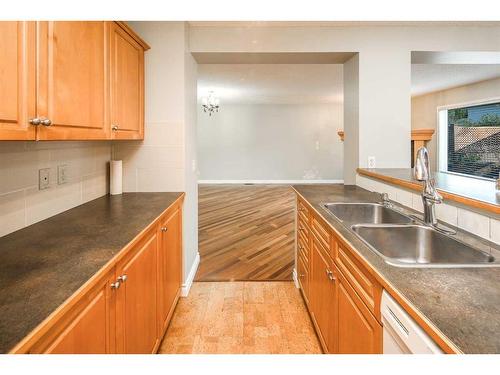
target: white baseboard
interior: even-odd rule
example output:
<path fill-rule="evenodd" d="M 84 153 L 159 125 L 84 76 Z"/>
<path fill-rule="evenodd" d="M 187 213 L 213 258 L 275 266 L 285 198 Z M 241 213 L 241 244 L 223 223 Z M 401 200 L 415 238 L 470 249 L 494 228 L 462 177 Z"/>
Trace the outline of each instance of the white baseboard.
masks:
<path fill-rule="evenodd" d="M 320 179 L 316 180 L 198 180 L 198 184 L 340 184 L 345 181 L 342 179 L 335 179 L 331 180 Z"/>
<path fill-rule="evenodd" d="M 200 261 L 200 255 L 198 251 L 197 254 L 193 263 L 191 267 L 190 271 L 186 280 L 182 285 L 181 292 L 181 296 L 183 297 L 187 297 L 194 280 Z"/>
<path fill-rule="evenodd" d="M 292 275 L 294 283 L 297 289 L 301 289 L 300 288 L 298 281 L 296 268 L 294 268 L 293 271 Z"/>

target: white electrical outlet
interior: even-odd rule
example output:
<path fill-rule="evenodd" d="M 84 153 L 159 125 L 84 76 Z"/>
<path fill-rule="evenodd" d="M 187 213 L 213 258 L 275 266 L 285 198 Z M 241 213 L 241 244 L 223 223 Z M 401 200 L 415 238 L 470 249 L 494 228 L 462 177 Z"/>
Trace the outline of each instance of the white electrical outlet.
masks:
<path fill-rule="evenodd" d="M 39 190 L 41 190 L 46 189 L 50 187 L 50 168 L 39 169 Z"/>
<path fill-rule="evenodd" d="M 375 156 L 369 156 L 368 159 L 368 168 L 376 168 L 376 160 Z"/>
<path fill-rule="evenodd" d="M 57 167 L 58 177 L 58 183 L 59 185 L 67 183 L 68 179 L 67 170 L 67 166 L 65 163 L 64 165 L 60 165 Z"/>

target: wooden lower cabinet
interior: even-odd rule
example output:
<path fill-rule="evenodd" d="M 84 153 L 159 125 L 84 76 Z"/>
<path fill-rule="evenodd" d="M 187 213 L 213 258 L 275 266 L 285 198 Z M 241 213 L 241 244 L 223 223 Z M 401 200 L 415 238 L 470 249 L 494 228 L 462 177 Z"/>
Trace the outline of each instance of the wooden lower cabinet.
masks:
<path fill-rule="evenodd" d="M 159 343 L 157 320 L 157 236 L 156 231 L 151 231 L 116 267 L 117 280 L 121 283 L 117 290 L 116 301 L 116 348 L 118 353 L 151 353 L 155 352 Z"/>
<path fill-rule="evenodd" d="M 372 314 L 361 299 L 356 293 L 343 276 L 338 271 L 338 354 L 382 354 L 382 326 Z"/>
<path fill-rule="evenodd" d="M 329 228 L 320 217 L 312 213 L 312 229 L 309 234 L 309 245 L 304 245 L 305 241 L 300 241 L 301 235 L 297 227 L 297 266 L 298 282 L 307 305 L 324 353 L 355 354 L 373 354 L 382 353 L 382 326 L 376 316 L 380 316 L 380 299 L 382 287 L 353 257 L 346 245 L 340 246 L 334 231 Z M 309 264 L 304 263 L 303 254 L 309 254 Z M 308 274 L 308 283 L 301 279 L 301 275 Z M 297 211 L 297 219 L 299 224 L 301 213 Z M 308 246 L 306 252 L 298 246 Z M 302 205 L 297 207 L 307 207 L 299 200 Z M 363 293 L 362 299 L 358 293 Z"/>
<path fill-rule="evenodd" d="M 330 353 L 336 353 L 337 322 L 336 315 L 337 294 L 335 280 L 335 276 L 333 272 L 332 263 L 327 254 L 327 250 L 323 248 L 317 238 L 314 235 L 312 239 L 311 275 L 309 289 L 310 303 L 313 319 L 322 345 L 325 352 Z"/>
<path fill-rule="evenodd" d="M 114 311 L 115 291 L 110 288 L 110 284 L 114 281 L 114 270 L 104 277 L 73 306 L 69 310 L 64 312 L 61 319 L 47 330 L 29 351 L 31 353 L 58 354 L 106 354 L 115 352 L 114 331 Z"/>
<path fill-rule="evenodd" d="M 182 280 L 182 249 L 181 245 L 182 241 L 182 212 L 180 208 L 177 208 L 173 211 L 168 213 L 160 222 L 160 226 L 158 232 L 158 248 L 159 252 L 158 257 L 158 316 L 160 335 L 162 335 L 166 330 L 180 295 Z"/>

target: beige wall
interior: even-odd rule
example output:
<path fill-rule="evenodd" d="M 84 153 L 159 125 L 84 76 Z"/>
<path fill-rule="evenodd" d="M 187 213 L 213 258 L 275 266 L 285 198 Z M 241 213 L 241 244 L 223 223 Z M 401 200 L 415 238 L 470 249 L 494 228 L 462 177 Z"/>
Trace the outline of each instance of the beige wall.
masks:
<path fill-rule="evenodd" d="M 428 146 L 431 158 L 431 163 L 435 169 L 437 166 L 437 108 L 441 106 L 445 106 L 470 102 L 500 98 L 500 79 L 494 79 L 436 92 L 423 95 L 412 98 L 411 124 L 413 129 L 430 128 L 435 129 L 434 135 Z"/>
<path fill-rule="evenodd" d="M 111 147 L 109 142 L 5 142 L 0 142 L 0 237 L 7 234 L 40 221 L 106 194 L 108 190 L 108 165 L 111 155 Z M 50 168 L 50 188 L 38 191 L 38 170 L 42 168 Z M 57 165 L 67 164 L 68 182 L 57 186 Z"/>
<path fill-rule="evenodd" d="M 500 49 L 500 27 L 455 26 L 370 26 L 330 27 L 326 26 L 310 27 L 269 26 L 263 27 L 221 27 L 197 26 L 190 29 L 190 43 L 192 52 L 359 52 L 359 118 L 357 146 L 358 166 L 367 166 L 367 156 L 376 156 L 377 167 L 410 167 L 410 142 L 411 120 L 410 96 L 411 76 L 411 51 L 494 51 Z"/>

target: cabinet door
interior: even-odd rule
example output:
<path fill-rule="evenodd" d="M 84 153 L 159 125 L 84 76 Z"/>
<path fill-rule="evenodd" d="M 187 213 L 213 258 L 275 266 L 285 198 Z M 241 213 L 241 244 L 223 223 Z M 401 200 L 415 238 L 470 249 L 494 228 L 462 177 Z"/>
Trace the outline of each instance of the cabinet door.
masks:
<path fill-rule="evenodd" d="M 110 44 L 111 80 L 111 121 L 112 135 L 114 139 L 143 139 L 144 135 L 144 48 L 116 23 L 110 22 L 110 33 L 111 37 Z"/>
<path fill-rule="evenodd" d="M 41 140 L 90 139 L 108 139 L 109 130 L 107 114 L 109 91 L 109 64 L 107 55 L 109 48 L 109 37 L 107 23 L 100 21 L 52 21 L 37 23 L 38 48 L 38 84 L 37 113 L 39 118 L 45 118 L 51 121 L 51 126 L 39 125 L 37 138 Z"/>
<path fill-rule="evenodd" d="M 72 309 L 64 314 L 61 319 L 51 327 L 38 343 L 34 345 L 30 352 L 34 353 L 57 354 L 98 354 L 115 353 L 114 321 L 115 291 L 110 286 L 114 279 L 114 271 L 104 277 L 98 285 L 81 297 Z"/>
<path fill-rule="evenodd" d="M 130 354 L 135 353 L 151 353 L 156 350 L 158 342 L 157 317 L 157 238 L 155 230 L 145 236 L 116 267 L 117 280 L 122 280 L 116 295 L 116 322 L 117 352 Z"/>
<path fill-rule="evenodd" d="M 312 235 L 312 255 L 311 274 L 309 290 L 312 314 L 325 352 L 332 353 L 336 352 L 337 323 L 336 304 L 337 293 L 336 286 L 336 277 L 333 270 L 333 263 L 327 256 L 327 250 L 323 249 L 321 245 L 316 238 Z"/>
<path fill-rule="evenodd" d="M 160 226 L 159 239 L 159 311 L 160 335 L 165 331 L 175 307 L 179 296 L 182 280 L 182 259 L 181 236 L 181 211 L 179 207 L 176 210 L 167 216 Z"/>
<path fill-rule="evenodd" d="M 338 291 L 338 352 L 341 354 L 380 354 L 382 351 L 382 326 L 371 313 L 361 299 L 352 288 L 343 276 L 338 272 L 339 276 Z"/>
<path fill-rule="evenodd" d="M 30 125 L 29 120 L 35 116 L 35 72 L 36 68 L 35 59 L 36 46 L 35 41 L 35 22 L 15 21 L 1 21 L 0 26 L 0 48 L 2 55 L 0 62 L 0 140 L 34 140 L 36 129 L 35 125 Z"/>

